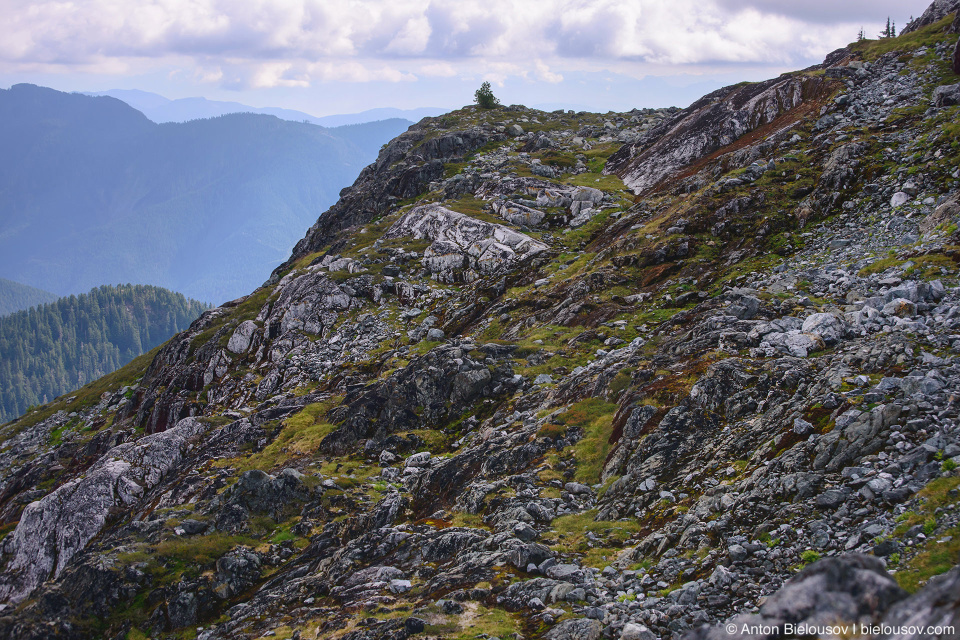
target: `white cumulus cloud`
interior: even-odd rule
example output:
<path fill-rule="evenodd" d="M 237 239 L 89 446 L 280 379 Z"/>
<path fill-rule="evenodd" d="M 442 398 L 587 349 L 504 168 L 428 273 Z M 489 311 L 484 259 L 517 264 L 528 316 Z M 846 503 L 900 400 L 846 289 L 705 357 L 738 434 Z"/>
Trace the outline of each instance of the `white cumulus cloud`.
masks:
<path fill-rule="evenodd" d="M 854 39 L 860 24 L 882 24 L 888 15 L 921 14 L 927 0 L 564 0 L 265 0 L 0 0 L 6 26 L 0 40 L 0 65 L 6 70 L 55 68 L 96 69 L 103 73 L 125 73 L 132 69 L 170 67 L 208 82 L 254 87 L 302 87 L 321 80 L 403 82 L 422 74 L 435 77 L 478 76 L 501 82 L 506 76 L 533 77 L 550 83 L 562 82 L 565 68 L 624 69 L 624 65 L 639 64 L 681 69 L 693 65 L 742 64 L 789 66 L 814 59 Z"/>

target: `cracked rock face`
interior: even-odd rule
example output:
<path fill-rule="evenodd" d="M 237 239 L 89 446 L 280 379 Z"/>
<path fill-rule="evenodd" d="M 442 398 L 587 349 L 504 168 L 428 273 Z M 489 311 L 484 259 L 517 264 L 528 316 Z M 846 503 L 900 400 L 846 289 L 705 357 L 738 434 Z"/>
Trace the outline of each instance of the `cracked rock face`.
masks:
<path fill-rule="evenodd" d="M 0 598 L 16 603 L 24 599 L 45 579 L 59 576 L 74 555 L 99 533 L 114 508 L 128 509 L 134 507 L 149 489 L 157 485 L 167 472 L 177 465 L 190 448 L 192 439 L 206 431 L 206 425 L 189 417 L 165 432 L 142 438 L 138 442 L 119 445 L 106 453 L 83 477 L 67 483 L 40 500 L 27 505 L 10 541 L 5 543 L 5 550 L 13 556 L 5 571 L 0 588 Z"/>
<path fill-rule="evenodd" d="M 822 82 L 818 79 L 783 77 L 742 87 L 725 88 L 704 97 L 635 144 L 625 146 L 610 159 L 607 170 L 619 176 L 636 194 L 644 193 L 668 179 L 675 176 L 689 165 L 728 145 L 750 131 L 775 122 L 779 117 L 792 111 L 821 90 Z"/>
<path fill-rule="evenodd" d="M 927 8 L 921 16 L 906 25 L 902 30 L 901 34 L 909 33 L 934 23 L 955 12 L 960 11 L 960 2 L 957 0 L 935 0 Z"/>
<path fill-rule="evenodd" d="M 547 249 L 546 245 L 527 236 L 501 225 L 485 222 L 457 213 L 439 205 L 424 205 L 413 209 L 392 225 L 385 235 L 387 239 L 405 237 L 430 240 L 431 244 L 424 253 L 423 263 L 441 282 L 472 281 L 482 274 L 487 274 L 515 267 L 521 261 L 529 258 Z"/>

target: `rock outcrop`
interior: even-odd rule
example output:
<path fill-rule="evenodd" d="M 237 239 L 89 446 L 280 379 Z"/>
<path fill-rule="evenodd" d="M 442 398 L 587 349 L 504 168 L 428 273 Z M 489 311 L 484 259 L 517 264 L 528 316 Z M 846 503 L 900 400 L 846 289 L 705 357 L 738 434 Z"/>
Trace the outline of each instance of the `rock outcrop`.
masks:
<path fill-rule="evenodd" d="M 393 140 L 382 149 L 375 163 L 365 168 L 352 186 L 341 191 L 341 198 L 307 233 L 304 239 L 295 246 L 290 260 L 273 272 L 280 273 L 300 257 L 321 249 L 346 230 L 368 222 L 401 200 L 421 196 L 430 182 L 442 176 L 444 162 L 456 161 L 492 140 L 505 137 L 497 132 L 482 128 L 474 128 L 431 136 L 430 124 L 437 119 L 426 118 Z"/>
<path fill-rule="evenodd" d="M 192 440 L 208 429 L 202 422 L 188 417 L 169 430 L 112 448 L 80 478 L 69 481 L 41 499 L 26 505 L 10 540 L 4 542 L 4 552 L 13 555 L 5 569 L 0 589 L 0 598 L 16 604 L 24 599 L 45 579 L 59 577 L 73 556 L 82 550 L 103 528 L 114 510 L 133 510 L 151 489 L 158 485 L 165 475 L 177 466 L 193 444 Z"/>
<path fill-rule="evenodd" d="M 956 637 L 957 624 L 960 620 L 960 598 L 957 590 L 959 573 L 956 569 L 932 582 L 922 590 L 911 596 L 901 589 L 886 571 L 884 563 L 872 557 L 850 554 L 839 558 L 822 560 L 803 570 L 763 604 L 758 614 L 739 615 L 716 627 L 705 626 L 686 635 L 685 640 L 727 639 L 732 636 L 766 639 L 815 635 L 858 635 L 879 638 L 939 638 Z"/>
<path fill-rule="evenodd" d="M 956 0 L 934 0 L 921 16 L 913 20 L 902 28 L 901 35 L 907 34 L 938 22 L 949 15 L 956 12 L 960 11 L 960 1 Z"/>
<path fill-rule="evenodd" d="M 752 131 L 769 125 L 774 128 L 768 134 L 775 133 L 777 128 L 788 130 L 799 118 L 801 114 L 791 113 L 806 102 L 812 102 L 829 90 L 828 82 L 819 77 L 793 76 L 788 75 L 777 79 L 723 88 L 705 96 L 648 134 L 637 143 L 625 146 L 610 158 L 606 171 L 616 174 L 637 194 L 647 193 L 669 180 L 675 180 L 693 164 L 730 145 Z"/>
<path fill-rule="evenodd" d="M 431 244 L 423 254 L 423 263 L 440 282 L 452 283 L 459 280 L 471 282 L 480 276 L 495 273 L 512 267 L 522 260 L 527 259 L 547 249 L 546 245 L 518 232 L 501 225 L 485 222 L 457 213 L 439 205 L 425 205 L 411 210 L 390 227 L 384 235 L 385 239 L 405 237 L 430 240 Z"/>

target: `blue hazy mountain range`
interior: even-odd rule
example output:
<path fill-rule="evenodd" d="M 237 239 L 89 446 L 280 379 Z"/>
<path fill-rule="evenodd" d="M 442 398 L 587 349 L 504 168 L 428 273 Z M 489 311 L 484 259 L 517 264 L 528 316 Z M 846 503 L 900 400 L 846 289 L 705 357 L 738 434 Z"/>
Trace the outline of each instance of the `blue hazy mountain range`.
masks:
<path fill-rule="evenodd" d="M 0 316 L 26 309 L 38 305 L 55 301 L 59 296 L 50 292 L 25 285 L 2 278 L 0 278 Z"/>
<path fill-rule="evenodd" d="M 173 122 L 186 122 L 190 120 L 215 117 L 235 113 L 254 113 L 271 115 L 284 120 L 309 123 L 326 127 L 335 127 L 398 118 L 416 122 L 425 117 L 440 115 L 449 110 L 429 107 L 413 109 L 377 108 L 351 114 L 340 114 L 317 117 L 301 111 L 272 107 L 260 108 L 229 101 L 217 101 L 199 97 L 172 99 L 148 91 L 115 89 L 101 92 L 88 92 L 84 95 L 114 97 L 139 110 L 151 120 L 158 123 Z"/>
<path fill-rule="evenodd" d="M 406 129 L 411 121 L 396 118 L 330 129 L 262 114 L 240 113 L 182 123 L 157 123 L 119 99 L 63 92 L 22 83 L 0 92 L 0 263 L 0 277 L 61 295 L 84 292 L 105 283 L 128 282 L 158 285 L 204 301 L 218 303 L 243 295 L 264 281 L 274 267 L 287 258 L 293 245 L 377 154 L 381 146 Z"/>

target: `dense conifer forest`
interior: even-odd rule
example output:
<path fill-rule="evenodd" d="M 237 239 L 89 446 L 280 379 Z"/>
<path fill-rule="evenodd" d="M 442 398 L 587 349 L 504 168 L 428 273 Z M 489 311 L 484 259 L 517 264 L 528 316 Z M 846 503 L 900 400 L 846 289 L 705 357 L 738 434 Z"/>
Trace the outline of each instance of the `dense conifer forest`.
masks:
<path fill-rule="evenodd" d="M 0 317 L 0 423 L 23 414 L 32 405 L 48 402 L 59 395 L 113 371 L 165 341 L 175 333 L 185 328 L 209 306 L 160 287 L 130 284 L 95 288 L 86 294 L 64 297 L 53 302 Z"/>

